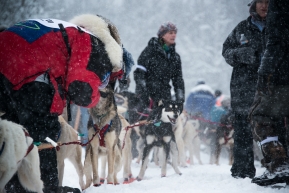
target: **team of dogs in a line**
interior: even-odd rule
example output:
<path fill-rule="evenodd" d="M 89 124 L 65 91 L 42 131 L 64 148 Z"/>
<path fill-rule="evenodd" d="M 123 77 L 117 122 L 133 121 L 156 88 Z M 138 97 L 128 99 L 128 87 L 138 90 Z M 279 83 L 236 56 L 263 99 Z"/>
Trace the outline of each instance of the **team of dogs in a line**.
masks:
<path fill-rule="evenodd" d="M 94 107 L 89 110 L 91 119 L 88 125 L 88 138 L 92 140 L 87 145 L 85 149 L 85 155 L 84 166 L 81 161 L 82 146 L 76 144 L 59 146 L 61 147 L 57 152 L 57 162 L 59 182 L 59 186 L 62 186 L 64 170 L 64 160 L 69 159 L 74 166 L 77 172 L 81 189 L 86 189 L 92 185 L 97 186 L 101 185 L 106 178 L 107 184 L 118 184 L 117 174 L 123 166 L 123 173 L 124 183 L 129 183 L 134 180 L 131 170 L 132 154 L 132 143 L 130 135 L 133 128 L 140 137 L 137 144 L 139 155 L 137 162 L 142 161 L 139 174 L 135 179 L 139 181 L 143 179 L 148 166 L 150 150 L 154 149 L 154 159 L 155 163 L 161 166 L 161 176 L 165 178 L 167 163 L 170 163 L 177 174 L 181 175 L 179 166 L 184 167 L 187 165 L 186 152 L 188 149 L 190 164 L 194 164 L 193 157 L 195 156 L 199 164 L 203 164 L 200 158 L 200 147 L 201 141 L 198 135 L 198 130 L 200 126 L 200 120 L 189 119 L 184 113 L 181 114 L 178 107 L 179 104 L 174 101 L 159 101 L 158 106 L 151 111 L 149 116 L 145 121 L 137 123 L 131 127 L 127 120 L 123 116 L 127 107 L 127 98 L 114 92 L 111 88 L 106 88 L 101 90 L 102 94 L 99 103 Z M 43 186 L 40 176 L 38 149 L 33 143 L 33 139 L 28 135 L 28 131 L 22 126 L 0 118 L 0 193 L 5 192 L 4 188 L 8 181 L 17 173 L 20 182 L 25 189 L 38 193 L 42 192 Z M 78 133 L 66 122 L 62 116 L 58 116 L 61 127 L 61 134 L 58 140 L 59 144 L 66 143 L 78 140 Z M 215 163 L 218 164 L 220 150 L 222 145 L 227 145 L 232 153 L 233 139 L 220 135 L 217 140 L 219 144 L 217 150 Z M 118 107 L 114 98 L 116 95 L 126 101 Z M 100 160 L 101 171 L 98 172 Z M 87 177 L 84 183 L 83 176 Z M 106 173 L 106 163 L 107 165 L 107 176 Z M 5 112 L 0 112 L 0 116 Z M 232 164 L 232 158 L 229 163 Z M 232 135 L 231 131 L 228 135 Z"/>

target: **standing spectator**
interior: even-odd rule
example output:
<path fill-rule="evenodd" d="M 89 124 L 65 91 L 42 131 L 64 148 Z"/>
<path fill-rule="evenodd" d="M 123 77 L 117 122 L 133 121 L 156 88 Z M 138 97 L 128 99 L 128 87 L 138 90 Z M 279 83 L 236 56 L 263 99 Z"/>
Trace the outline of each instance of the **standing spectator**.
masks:
<path fill-rule="evenodd" d="M 202 81 L 198 81 L 196 86 L 192 89 L 186 101 L 185 107 L 185 111 L 194 119 L 200 119 L 200 125 L 199 129 L 200 131 L 199 136 L 203 141 L 204 142 L 208 144 L 212 153 L 214 150 L 214 131 L 213 133 L 214 128 L 212 124 L 211 126 L 209 123 L 211 119 L 211 111 L 215 104 L 216 100 L 213 89 L 209 86 L 205 84 L 205 81 L 201 80 Z"/>
<path fill-rule="evenodd" d="M 194 119 L 200 119 L 199 136 L 203 142 L 207 144 L 210 148 L 210 154 L 212 155 L 214 151 L 215 147 L 215 138 L 214 125 L 209 124 L 209 122 L 211 118 L 211 111 L 215 104 L 215 98 L 213 89 L 209 86 L 205 84 L 205 81 L 198 81 L 196 86 L 192 89 L 186 101 L 185 107 L 185 111 Z M 210 156 L 210 163 L 212 163 L 212 158 L 214 157 Z"/>
<path fill-rule="evenodd" d="M 221 91 L 222 90 L 215 90 L 216 104 L 214 105 L 218 107 L 222 106 L 221 103 L 224 98 L 224 96 Z"/>
<path fill-rule="evenodd" d="M 170 22 L 167 22 L 161 25 L 157 33 L 158 37 L 154 37 L 150 39 L 146 48 L 142 52 L 138 59 L 138 63 L 137 68 L 134 72 L 134 78 L 136 82 L 136 95 L 140 98 L 142 106 L 141 108 L 143 109 L 149 106 L 149 97 L 153 100 L 154 104 L 158 103 L 160 99 L 171 100 L 171 89 L 170 82 L 171 80 L 176 94 L 176 99 L 180 104 L 179 106 L 182 113 L 183 104 L 184 100 L 184 81 L 182 76 L 182 72 L 181 59 L 179 55 L 175 50 L 175 41 L 177 33 L 177 29 L 176 25 Z"/>
<path fill-rule="evenodd" d="M 216 104 L 211 108 L 210 115 L 210 121 L 212 122 L 209 126 L 209 128 L 207 138 L 210 138 L 210 150 L 211 148 L 210 157 L 210 164 L 213 164 L 214 162 L 213 158 L 216 151 L 217 130 L 220 124 L 221 118 L 226 114 L 227 114 L 228 107 L 226 107 L 222 106 L 222 101 L 225 100 L 231 100 L 225 97 L 226 96 L 221 95 L 221 92 L 217 92 L 215 90 L 215 96 L 217 97 L 216 102 Z M 219 91 L 218 89 L 217 91 Z M 220 93 L 220 95 L 218 94 Z"/>
<path fill-rule="evenodd" d="M 289 107 L 288 103 L 289 89 L 289 16 L 289 2 L 282 0 L 270 0 L 269 6 L 269 10 L 267 18 L 266 41 L 266 47 L 264 55 L 262 59 L 260 67 L 258 71 L 258 77 L 257 90 L 251 113 L 251 122 L 254 128 L 254 138 L 260 146 L 264 157 L 262 162 L 266 169 L 263 175 L 254 178 L 252 182 L 262 186 L 270 185 L 271 184 L 289 182 L 289 162 L 288 153 L 286 145 L 286 131 L 284 127 L 284 117 L 289 117 Z"/>
<path fill-rule="evenodd" d="M 234 162 L 231 169 L 231 175 L 236 178 L 243 178 L 247 177 L 252 178 L 255 176 L 255 171 L 253 149 L 253 138 L 250 126 L 248 122 L 248 112 L 254 98 L 255 90 L 255 86 L 257 82 L 257 71 L 260 64 L 260 59 L 263 54 L 265 45 L 265 21 L 267 13 L 268 4 L 268 0 L 253 0 L 249 5 L 250 16 L 245 20 L 239 23 L 230 34 L 223 44 L 223 51 L 222 53 L 226 61 L 233 69 L 230 86 L 231 96 L 231 105 L 233 112 L 235 115 L 235 119 L 233 127 L 235 129 L 234 136 Z"/>
<path fill-rule="evenodd" d="M 210 120 L 210 113 L 212 108 L 215 104 L 215 98 L 213 89 L 209 86 L 205 84 L 205 81 L 198 81 L 196 86 L 192 89 L 186 101 L 185 109 L 189 115 L 194 116 L 200 116 L 206 120 Z"/>
<path fill-rule="evenodd" d="M 23 125 L 28 131 L 34 142 L 46 142 L 44 138 L 48 137 L 55 141 L 56 137 L 60 130 L 60 125 L 58 121 L 58 117 L 62 112 L 66 103 L 66 99 L 71 102 L 84 107 L 93 107 L 98 103 L 100 96 L 99 87 L 106 85 L 110 77 L 115 77 L 121 74 L 122 64 L 122 52 L 121 43 L 116 40 L 120 39 L 115 27 L 96 15 L 86 14 L 75 17 L 70 23 L 55 19 L 38 19 L 22 21 L 0 33 L 0 110 L 6 112 L 1 118 L 9 120 Z M 39 152 L 40 164 L 41 178 L 44 183 L 44 193 L 69 192 L 81 192 L 77 189 L 66 187 L 58 187 L 58 177 L 56 155 L 55 149 L 46 149 Z M 21 185 L 16 174 L 5 187 L 7 193 L 23 193 L 27 192 Z"/>

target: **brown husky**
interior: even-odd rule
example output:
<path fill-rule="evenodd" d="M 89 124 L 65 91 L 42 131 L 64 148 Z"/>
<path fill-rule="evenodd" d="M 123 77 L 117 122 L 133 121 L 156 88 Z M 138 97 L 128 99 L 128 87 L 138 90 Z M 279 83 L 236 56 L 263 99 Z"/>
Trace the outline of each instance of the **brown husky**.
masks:
<path fill-rule="evenodd" d="M 119 138 L 120 133 L 121 129 L 121 123 L 119 118 L 117 114 L 117 109 L 114 100 L 113 90 L 109 87 L 108 87 L 100 91 L 101 95 L 100 100 L 97 105 L 89 110 L 90 115 L 93 122 L 91 125 L 91 119 L 88 125 L 88 133 L 89 139 L 93 140 L 88 144 L 86 148 L 86 152 L 84 164 L 84 173 L 86 177 L 86 183 L 85 188 L 88 188 L 92 182 L 94 186 L 100 186 L 100 178 L 98 172 L 98 158 L 103 158 L 108 163 L 108 167 L 107 184 L 116 184 L 118 183 L 116 175 L 121 168 L 121 146 Z"/>
<path fill-rule="evenodd" d="M 66 158 L 70 160 L 74 166 L 79 177 L 79 184 L 82 190 L 83 188 L 84 190 L 83 171 L 83 166 L 81 160 L 82 153 L 82 149 L 80 145 L 73 145 L 72 144 L 65 146 L 61 146 L 60 150 L 58 151 L 57 152 L 57 164 L 58 170 L 59 186 L 62 186 L 64 171 L 64 161 Z M 78 134 L 76 130 L 75 130 L 66 122 L 62 116 L 59 116 L 58 119 L 60 123 L 61 127 L 61 133 L 58 140 L 59 143 L 65 143 L 69 142 L 78 141 Z"/>

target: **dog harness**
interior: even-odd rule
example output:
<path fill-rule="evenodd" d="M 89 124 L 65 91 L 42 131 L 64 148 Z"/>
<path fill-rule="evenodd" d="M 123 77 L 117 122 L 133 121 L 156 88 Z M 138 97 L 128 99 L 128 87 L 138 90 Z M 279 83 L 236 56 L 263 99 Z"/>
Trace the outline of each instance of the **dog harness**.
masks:
<path fill-rule="evenodd" d="M 24 155 L 23 159 L 20 160 L 16 163 L 18 163 L 24 159 L 32 150 L 34 148 L 34 144 L 32 143 L 31 143 L 26 152 L 25 157 Z M 25 130 L 23 128 L 23 131 L 25 135 L 25 137 L 30 137 L 29 133 Z"/>
<path fill-rule="evenodd" d="M 102 129 L 99 129 L 97 125 L 95 124 L 94 123 L 93 127 L 96 133 L 98 132 L 99 139 L 100 145 L 100 146 L 105 147 L 105 143 L 104 138 L 105 135 L 109 130 L 112 124 L 112 120 L 110 123 L 105 125 Z"/>

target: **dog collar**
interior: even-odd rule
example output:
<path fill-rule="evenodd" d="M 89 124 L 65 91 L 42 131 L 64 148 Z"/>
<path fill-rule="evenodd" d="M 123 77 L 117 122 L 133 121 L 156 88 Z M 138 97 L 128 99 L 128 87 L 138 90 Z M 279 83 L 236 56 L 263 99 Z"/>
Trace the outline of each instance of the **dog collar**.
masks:
<path fill-rule="evenodd" d="M 154 126 L 159 127 L 161 125 L 161 121 L 157 122 L 156 123 L 155 121 Z"/>

